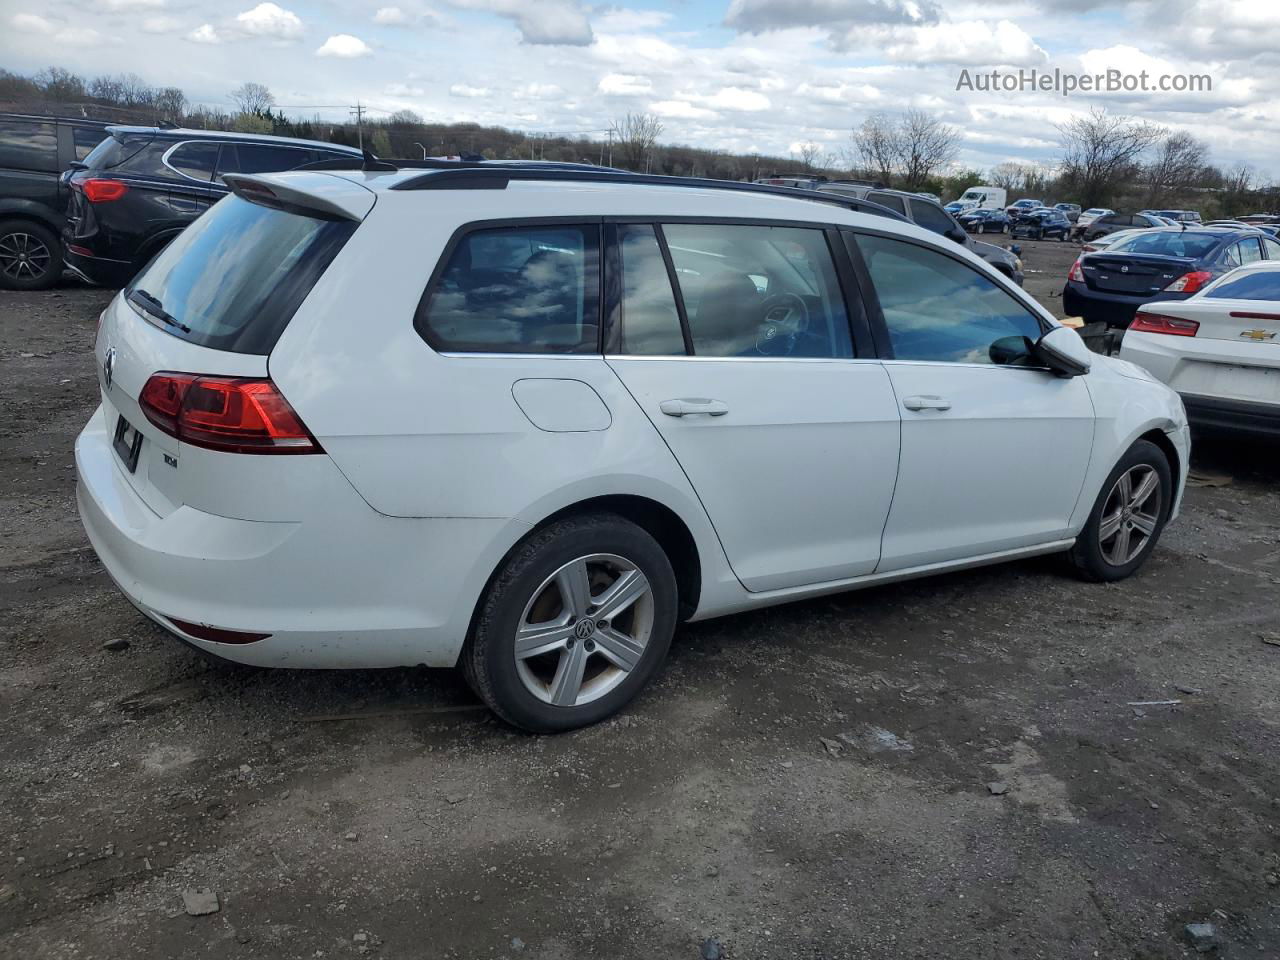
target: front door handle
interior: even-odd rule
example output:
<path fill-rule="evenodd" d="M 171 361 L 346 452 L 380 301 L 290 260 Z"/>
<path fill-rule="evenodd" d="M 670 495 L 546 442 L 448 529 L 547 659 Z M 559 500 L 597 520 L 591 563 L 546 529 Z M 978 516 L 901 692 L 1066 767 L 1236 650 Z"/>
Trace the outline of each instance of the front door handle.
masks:
<path fill-rule="evenodd" d="M 727 404 L 719 400 L 700 398 L 683 398 L 665 400 L 660 403 L 660 408 L 663 414 L 674 417 L 682 417 L 694 415 L 705 415 L 713 417 L 725 416 L 729 411 Z"/>
<path fill-rule="evenodd" d="M 904 398 L 903 405 L 906 409 L 914 411 L 929 410 L 950 410 L 951 402 L 944 398 L 933 395 L 919 395 Z"/>

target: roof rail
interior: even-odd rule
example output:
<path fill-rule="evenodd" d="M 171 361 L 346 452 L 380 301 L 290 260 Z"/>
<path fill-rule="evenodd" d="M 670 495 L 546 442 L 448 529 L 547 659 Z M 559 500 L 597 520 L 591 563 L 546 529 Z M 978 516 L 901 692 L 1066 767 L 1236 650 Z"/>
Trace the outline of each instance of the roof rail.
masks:
<path fill-rule="evenodd" d="M 481 163 L 440 161 L 435 171 L 394 184 L 390 190 L 476 189 L 506 189 L 510 181 L 598 182 L 634 185 L 667 186 L 700 189 L 711 189 L 770 195 L 823 202 L 858 212 L 870 213 L 908 222 L 904 215 L 878 203 L 828 192 L 762 184 L 702 178 L 641 174 L 582 165 L 519 165 L 488 161 Z"/>

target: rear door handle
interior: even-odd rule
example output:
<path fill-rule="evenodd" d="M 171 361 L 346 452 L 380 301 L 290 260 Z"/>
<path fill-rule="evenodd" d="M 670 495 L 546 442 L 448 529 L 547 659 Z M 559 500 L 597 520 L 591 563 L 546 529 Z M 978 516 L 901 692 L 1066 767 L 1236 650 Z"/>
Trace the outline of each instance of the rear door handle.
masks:
<path fill-rule="evenodd" d="M 665 400 L 660 403 L 660 408 L 663 414 L 674 417 L 682 417 L 694 415 L 705 415 L 713 417 L 724 416 L 729 412 L 727 404 L 719 400 L 700 398 L 683 398 Z"/>
<path fill-rule="evenodd" d="M 929 410 L 950 410 L 951 402 L 944 398 L 933 395 L 918 395 L 904 398 L 902 402 L 905 408 L 912 411 Z"/>

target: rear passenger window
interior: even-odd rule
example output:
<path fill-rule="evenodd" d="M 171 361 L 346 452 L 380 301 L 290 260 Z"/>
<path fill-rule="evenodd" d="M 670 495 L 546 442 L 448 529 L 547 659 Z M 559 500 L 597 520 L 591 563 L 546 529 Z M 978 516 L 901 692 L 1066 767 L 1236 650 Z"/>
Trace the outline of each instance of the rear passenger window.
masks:
<path fill-rule="evenodd" d="M 289 170 L 309 162 L 313 159 L 312 151 L 296 148 L 262 144 L 225 144 L 218 165 L 218 174 L 239 173 L 251 174 Z"/>
<path fill-rule="evenodd" d="M 167 164 L 181 175 L 197 181 L 207 182 L 211 180 L 218 157 L 218 145 L 213 142 L 187 142 L 180 145 L 168 155 Z"/>
<path fill-rule="evenodd" d="M 97 127 L 82 127 L 76 126 L 72 128 L 74 153 L 76 161 L 83 161 L 92 151 L 98 145 L 107 137 L 105 130 Z"/>
<path fill-rule="evenodd" d="M 947 214 L 939 208 L 925 200 L 910 200 L 912 218 L 917 225 L 939 234 L 945 234 L 956 226 Z"/>
<path fill-rule="evenodd" d="M 823 230 L 815 229 L 745 225 L 667 224 L 662 227 L 674 265 L 695 355 L 729 357 L 851 358 L 851 337 L 843 297 Z"/>
<path fill-rule="evenodd" d="M 32 121 L 4 120 L 0 122 L 0 168 L 57 173 L 59 169 L 57 150 L 56 128 L 53 123 Z"/>
<path fill-rule="evenodd" d="M 448 352 L 575 354 L 598 352 L 599 245 L 596 225 L 527 226 L 479 230 L 464 235 L 419 308 L 414 325 L 433 348 Z"/>
<path fill-rule="evenodd" d="M 1041 336 L 1040 322 L 1029 310 L 991 280 L 970 267 L 940 253 L 918 245 L 881 237 L 860 235 L 856 238 L 879 300 L 895 358 L 901 360 L 1020 365 L 1033 364 L 1029 345 Z"/>
<path fill-rule="evenodd" d="M 1262 259 L 1262 255 L 1258 238 L 1247 238 L 1240 242 L 1240 259 L 1243 264 L 1251 263 Z"/>
<path fill-rule="evenodd" d="M 684 355 L 685 347 L 677 306 L 665 263 L 653 226 L 646 224 L 626 224 L 618 226 L 618 247 L 622 273 L 621 295 L 618 308 L 618 353 L 634 355 Z"/>
<path fill-rule="evenodd" d="M 865 199 L 889 208 L 905 216 L 906 212 L 904 201 L 901 197 L 896 195 L 876 192 L 870 192 Z"/>

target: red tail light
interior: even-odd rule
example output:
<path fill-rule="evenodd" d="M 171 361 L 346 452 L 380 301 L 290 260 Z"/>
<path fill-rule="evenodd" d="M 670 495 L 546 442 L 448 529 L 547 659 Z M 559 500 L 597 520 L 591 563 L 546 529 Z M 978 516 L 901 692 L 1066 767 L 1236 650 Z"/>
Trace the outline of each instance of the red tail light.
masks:
<path fill-rule="evenodd" d="M 113 201 L 123 197 L 128 191 L 128 185 L 118 180 L 99 178 L 90 178 L 79 182 L 79 185 L 89 203 L 99 203 Z"/>
<path fill-rule="evenodd" d="M 1128 329 L 1132 332 L 1154 333 L 1178 336 L 1194 337 L 1198 331 L 1199 323 L 1195 321 L 1158 314 L 1138 311 Z"/>
<path fill-rule="evenodd" d="M 1081 260 L 1078 257 L 1071 267 L 1068 274 L 1068 281 L 1084 283 L 1086 281 L 1082 271 Z"/>
<path fill-rule="evenodd" d="M 322 449 L 284 397 L 269 379 L 228 378 L 167 372 L 154 374 L 143 388 L 139 400 L 144 416 L 159 429 L 185 443 L 226 452 L 270 454 L 299 454 L 322 453 Z"/>
<path fill-rule="evenodd" d="M 1183 275 L 1164 288 L 1165 292 L 1181 292 L 1192 293 L 1198 291 L 1211 280 L 1213 275 L 1208 271 L 1192 271 Z"/>

